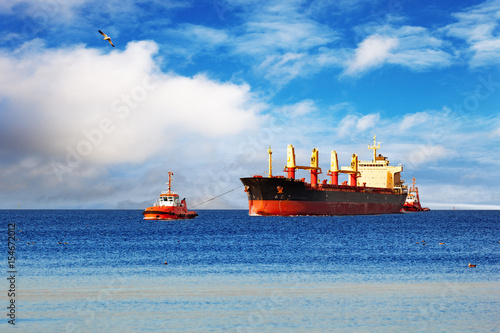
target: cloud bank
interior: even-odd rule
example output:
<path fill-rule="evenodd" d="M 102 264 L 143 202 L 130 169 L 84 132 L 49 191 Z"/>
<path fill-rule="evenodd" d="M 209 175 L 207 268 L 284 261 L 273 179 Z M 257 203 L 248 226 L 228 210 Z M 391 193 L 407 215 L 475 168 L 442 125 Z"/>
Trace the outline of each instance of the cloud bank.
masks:
<path fill-rule="evenodd" d="M 248 85 L 214 81 L 202 74 L 189 77 L 160 72 L 155 57 L 159 48 L 153 41 L 130 42 L 123 51 L 115 50 L 105 53 L 82 46 L 70 49 L 48 49 L 38 43 L 26 44 L 16 55 L 0 54 L 0 99 L 2 106 L 0 117 L 0 153 L 3 167 L 0 177 L 8 181 L 4 189 L 28 188 L 30 183 L 41 179 L 49 188 L 56 189 L 63 184 L 72 184 L 67 191 L 80 189 L 82 179 L 107 177 L 114 167 L 125 164 L 140 165 L 151 161 L 164 162 L 164 171 L 172 166 L 168 161 L 183 158 L 185 162 L 199 163 L 226 147 L 215 143 L 255 130 L 260 122 L 259 114 L 265 105 L 253 96 Z M 17 171 L 13 167 L 16 163 L 26 167 L 26 183 L 22 185 L 8 176 Z"/>

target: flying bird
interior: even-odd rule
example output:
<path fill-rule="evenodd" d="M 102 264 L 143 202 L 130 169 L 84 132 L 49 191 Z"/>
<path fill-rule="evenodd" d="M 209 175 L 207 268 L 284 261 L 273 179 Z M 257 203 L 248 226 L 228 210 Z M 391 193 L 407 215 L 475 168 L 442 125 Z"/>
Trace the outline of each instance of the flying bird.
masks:
<path fill-rule="evenodd" d="M 107 40 L 111 45 L 111 46 L 115 47 L 111 40 L 109 36 L 108 36 L 100 30 L 98 30 L 100 34 L 102 34 L 104 36 L 104 40 Z"/>

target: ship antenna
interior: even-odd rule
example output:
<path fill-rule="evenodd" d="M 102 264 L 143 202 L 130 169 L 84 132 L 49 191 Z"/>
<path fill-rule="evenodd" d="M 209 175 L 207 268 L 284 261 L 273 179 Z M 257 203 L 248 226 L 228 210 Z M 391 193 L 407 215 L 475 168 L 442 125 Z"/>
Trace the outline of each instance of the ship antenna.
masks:
<path fill-rule="evenodd" d="M 173 172 L 169 171 L 168 173 L 169 177 L 168 188 L 168 194 L 171 194 L 171 187 L 172 177 L 171 177 L 173 174 Z"/>
<path fill-rule="evenodd" d="M 376 135 L 374 135 L 373 140 L 373 146 L 368 145 L 368 149 L 372 149 L 374 152 L 374 156 L 373 161 L 376 161 L 376 153 L 378 148 L 379 150 L 380 146 L 380 141 L 377 145 L 376 139 Z"/>

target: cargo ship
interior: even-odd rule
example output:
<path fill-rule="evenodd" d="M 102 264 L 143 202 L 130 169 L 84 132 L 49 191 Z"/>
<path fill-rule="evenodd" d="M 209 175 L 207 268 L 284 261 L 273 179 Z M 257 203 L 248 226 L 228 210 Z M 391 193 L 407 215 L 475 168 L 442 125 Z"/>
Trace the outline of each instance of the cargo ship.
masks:
<path fill-rule="evenodd" d="M 168 187 L 167 191 L 162 191 L 159 197 L 152 207 L 148 207 L 143 213 L 145 220 L 164 220 L 187 219 L 195 218 L 198 214 L 194 211 L 188 211 L 185 198 L 180 201 L 179 195 L 171 191 L 172 177 L 173 173 L 169 171 L 168 174 L 169 176 Z"/>
<path fill-rule="evenodd" d="M 426 207 L 422 207 L 420 202 L 418 188 L 415 183 L 416 179 L 412 177 L 412 187 L 409 188 L 407 197 L 403 207 L 401 211 L 404 212 L 412 212 L 429 211 L 430 209 Z"/>
<path fill-rule="evenodd" d="M 391 166 L 388 158 L 376 153 L 380 146 L 374 136 L 373 144 L 367 147 L 373 150 L 373 161 L 359 161 L 356 154 L 352 155 L 350 166 L 339 168 L 337 155 L 336 151 L 331 151 L 331 166 L 327 174 L 330 178 L 319 182 L 318 177 L 321 172 L 318 159 L 319 153 L 315 147 L 312 151 L 310 166 L 298 166 L 295 162 L 295 154 L 293 145 L 289 145 L 287 151 L 287 164 L 284 169 L 286 176 L 272 176 L 272 149 L 268 148 L 269 160 L 269 171 L 267 177 L 259 176 L 240 178 L 247 194 L 249 207 L 249 215 L 256 216 L 349 215 L 362 215 L 399 213 L 403 207 L 407 194 L 406 186 L 400 176 L 403 169 L 403 165 Z M 306 182 L 305 178 L 296 179 L 295 174 L 298 169 L 310 171 L 310 183 Z M 339 174 L 347 174 L 348 180 L 339 184 Z"/>

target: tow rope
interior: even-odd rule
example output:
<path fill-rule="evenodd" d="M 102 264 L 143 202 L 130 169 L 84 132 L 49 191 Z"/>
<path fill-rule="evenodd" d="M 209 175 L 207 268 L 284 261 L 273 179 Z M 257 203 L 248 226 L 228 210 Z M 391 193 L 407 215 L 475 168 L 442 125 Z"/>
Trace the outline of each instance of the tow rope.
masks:
<path fill-rule="evenodd" d="M 191 207 L 194 208 L 208 202 L 213 200 L 226 194 L 231 192 L 244 186 L 245 185 L 241 185 L 228 191 L 216 196 L 209 199 L 193 206 Z"/>

